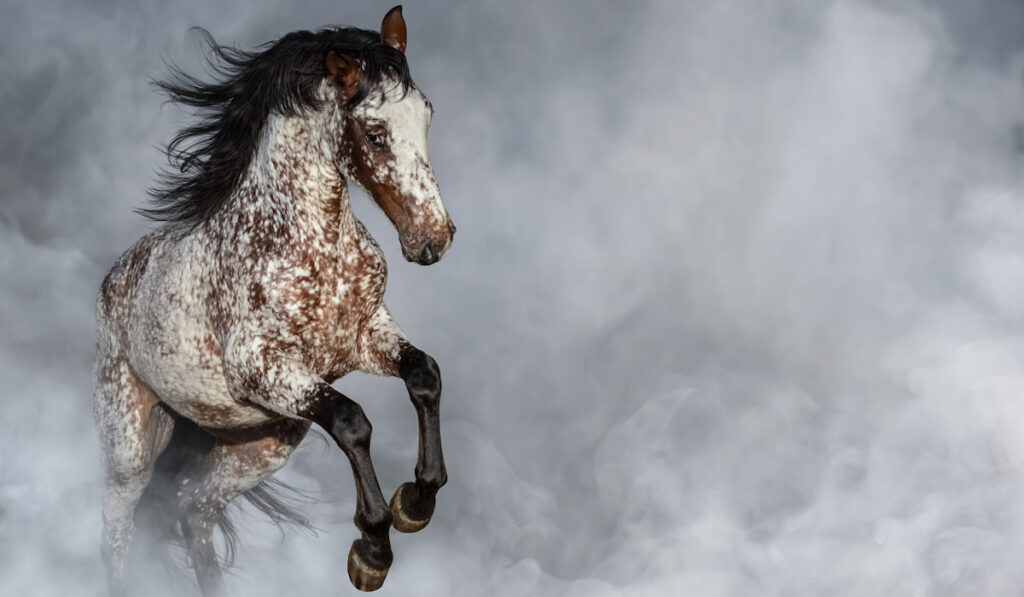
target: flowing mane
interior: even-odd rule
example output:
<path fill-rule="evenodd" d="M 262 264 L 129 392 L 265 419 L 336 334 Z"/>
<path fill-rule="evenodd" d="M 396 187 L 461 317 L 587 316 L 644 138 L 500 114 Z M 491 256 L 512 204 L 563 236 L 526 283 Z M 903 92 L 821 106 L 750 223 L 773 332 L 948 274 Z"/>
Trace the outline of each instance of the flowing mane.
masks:
<path fill-rule="evenodd" d="M 208 30 L 197 28 L 209 48 L 208 65 L 215 78 L 212 82 L 205 82 L 170 64 L 171 78 L 152 83 L 168 94 L 172 102 L 194 107 L 200 121 L 177 132 L 164 151 L 173 169 L 159 172 L 159 183 L 149 190 L 153 205 L 137 211 L 155 221 L 178 223 L 190 229 L 209 219 L 226 201 L 248 168 L 270 114 L 294 115 L 319 107 L 318 87 L 327 75 L 323 59 L 331 51 L 348 56 L 359 62 L 361 70 L 358 90 L 346 103 L 347 109 L 358 105 L 382 78 L 391 77 L 398 81 L 406 93 L 412 83 L 405 54 L 383 43 L 379 32 L 351 27 L 333 27 L 314 31 L 297 31 L 264 45 L 267 49 L 261 52 L 250 52 L 217 44 Z"/>

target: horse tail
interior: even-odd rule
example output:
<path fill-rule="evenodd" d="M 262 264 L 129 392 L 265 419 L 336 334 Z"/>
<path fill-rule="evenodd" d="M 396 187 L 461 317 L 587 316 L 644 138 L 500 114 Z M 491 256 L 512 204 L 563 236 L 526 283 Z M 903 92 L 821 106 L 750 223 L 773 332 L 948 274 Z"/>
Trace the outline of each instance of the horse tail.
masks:
<path fill-rule="evenodd" d="M 169 410 L 175 420 L 173 433 L 166 448 L 155 462 L 152 478 L 145 490 L 135 512 L 136 527 L 142 535 L 151 539 L 153 548 L 167 552 L 177 549 L 179 557 L 186 548 L 181 522 L 185 513 L 180 495 L 187 479 L 194 479 L 208 453 L 213 449 L 215 437 L 190 420 Z M 268 479 L 241 495 L 251 504 L 266 515 L 277 525 L 290 524 L 313 530 L 311 523 L 299 510 L 299 505 L 312 501 L 289 485 L 273 479 Z M 230 508 L 223 508 L 217 521 L 224 539 L 225 547 L 221 560 L 224 567 L 230 567 L 233 563 L 239 539 L 238 532 L 230 517 Z M 164 560 L 179 561 L 180 557 L 164 558 Z"/>

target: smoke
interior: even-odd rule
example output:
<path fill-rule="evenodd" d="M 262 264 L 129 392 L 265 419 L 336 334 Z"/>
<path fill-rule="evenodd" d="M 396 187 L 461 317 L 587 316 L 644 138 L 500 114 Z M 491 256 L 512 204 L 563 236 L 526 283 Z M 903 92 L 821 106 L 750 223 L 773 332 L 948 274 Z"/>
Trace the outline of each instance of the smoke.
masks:
<path fill-rule="evenodd" d="M 392 534 L 396 560 L 381 594 L 618 596 L 705 595 L 1017 595 L 1024 585 L 1018 557 L 1024 547 L 1024 368 L 1024 181 L 1021 177 L 1024 56 L 1018 46 L 1024 13 L 1017 4 L 986 1 L 967 11 L 955 3 L 774 0 L 764 2 L 481 4 L 424 3 L 405 7 L 412 73 L 437 109 L 431 133 L 432 160 L 459 234 L 445 261 L 425 269 L 402 261 L 393 227 L 363 199 L 353 205 L 383 246 L 391 264 L 387 303 L 410 337 L 439 361 L 444 376 L 443 432 L 449 476 L 430 527 L 416 535 Z M 388 7 L 312 2 L 278 6 L 95 2 L 9 7 L 0 38 L 0 96 L 5 114 L 0 152 L 0 345 L 4 414 L 0 419 L 0 593 L 21 595 L 102 594 L 99 456 L 89 414 L 93 299 L 101 277 L 115 256 L 150 226 L 132 214 L 161 159 L 156 148 L 186 118 L 146 86 L 165 56 L 196 72 L 200 57 L 186 27 L 204 25 L 221 41 L 250 47 L 294 29 L 338 23 L 375 27 Z M 243 543 L 230 584 L 238 595 L 354 593 L 344 573 L 355 502 L 349 466 L 340 452 L 314 440 L 306 443 L 279 475 L 321 500 L 307 509 L 319 533 L 280 533 L 252 512 L 242 512 Z M 374 425 L 373 455 L 385 494 L 411 478 L 416 452 L 414 412 L 399 381 L 350 375 L 337 386 L 362 404 Z"/>

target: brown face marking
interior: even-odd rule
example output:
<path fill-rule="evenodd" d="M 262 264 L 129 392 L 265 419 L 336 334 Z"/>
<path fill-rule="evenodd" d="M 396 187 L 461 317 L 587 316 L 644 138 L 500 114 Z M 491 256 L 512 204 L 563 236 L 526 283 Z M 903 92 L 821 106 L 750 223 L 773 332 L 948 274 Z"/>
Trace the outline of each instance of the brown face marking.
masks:
<path fill-rule="evenodd" d="M 435 262 L 450 245 L 455 229 L 441 201 L 439 189 L 427 156 L 426 137 L 431 111 L 430 104 L 418 89 L 411 87 L 406 94 L 399 89 L 377 89 L 364 101 L 365 107 L 346 112 L 340 158 L 352 180 L 362 187 L 397 229 L 404 254 L 408 260 L 426 264 Z"/>
<path fill-rule="evenodd" d="M 367 126 L 354 117 L 346 119 L 344 130 L 344 140 L 342 146 L 343 156 L 352 166 L 356 181 L 367 190 L 373 200 L 382 210 L 396 228 L 407 234 L 407 229 L 411 227 L 412 214 L 403 201 L 397 185 L 391 177 L 379 175 L 388 171 L 387 164 L 393 155 L 388 147 L 374 148 L 366 139 Z"/>

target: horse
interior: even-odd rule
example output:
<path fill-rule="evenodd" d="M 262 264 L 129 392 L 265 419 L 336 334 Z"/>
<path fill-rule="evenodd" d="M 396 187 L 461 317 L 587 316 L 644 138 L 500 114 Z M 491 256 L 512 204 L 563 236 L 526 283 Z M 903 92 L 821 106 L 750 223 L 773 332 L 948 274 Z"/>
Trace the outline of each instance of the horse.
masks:
<path fill-rule="evenodd" d="M 410 76 L 405 54 L 407 33 L 400 5 L 386 13 L 379 32 L 346 26 L 293 32 L 252 52 L 218 45 L 207 32 L 214 82 L 204 82 L 171 65 L 173 77 L 156 83 L 175 102 L 195 108 L 200 121 L 181 130 L 165 148 L 175 171 L 163 171 L 150 207 L 139 211 L 161 224 L 121 254 L 101 283 L 96 309 L 97 343 L 94 376 L 94 418 L 102 448 L 104 477 L 102 554 L 111 595 L 127 595 L 126 572 L 138 504 L 153 492 L 154 468 L 171 453 L 192 455 L 156 498 L 169 502 L 185 552 L 203 596 L 222 594 L 226 583 L 211 535 L 234 497 L 245 496 L 269 513 L 289 516 L 284 503 L 274 498 L 267 484 L 315 423 L 327 433 L 350 460 L 357 496 L 354 523 L 362 534 L 351 545 L 346 566 L 351 583 L 363 592 L 380 588 L 392 563 L 389 528 L 407 533 L 422 530 L 433 516 L 436 493 L 446 482 L 439 421 L 441 378 L 436 361 L 409 341 L 383 302 L 388 267 L 380 247 L 350 210 L 349 182 L 362 189 L 396 227 L 404 258 L 422 265 L 434 264 L 449 250 L 455 231 L 428 158 L 427 135 L 434 108 Z M 352 371 L 402 378 L 418 419 L 418 452 L 413 481 L 400 485 L 389 502 L 384 499 L 370 456 L 371 425 L 360 405 L 330 385 Z"/>

